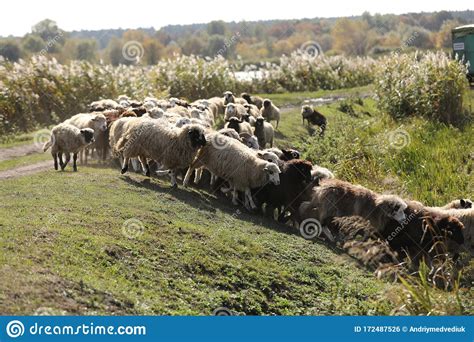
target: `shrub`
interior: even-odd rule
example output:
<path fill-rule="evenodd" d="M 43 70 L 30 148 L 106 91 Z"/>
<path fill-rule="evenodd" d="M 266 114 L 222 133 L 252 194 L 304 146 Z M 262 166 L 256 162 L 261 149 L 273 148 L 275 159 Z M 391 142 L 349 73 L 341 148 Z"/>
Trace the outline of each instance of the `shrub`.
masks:
<path fill-rule="evenodd" d="M 463 104 L 469 87 L 466 76 L 467 69 L 460 61 L 452 60 L 445 54 L 440 52 L 436 53 L 431 52 L 424 55 L 417 54 L 407 55 L 393 54 L 382 59 L 377 65 L 376 80 L 376 93 L 378 97 L 380 108 L 394 117 L 399 118 L 414 115 L 418 115 L 439 120 L 445 123 L 455 123 L 464 119 Z"/>

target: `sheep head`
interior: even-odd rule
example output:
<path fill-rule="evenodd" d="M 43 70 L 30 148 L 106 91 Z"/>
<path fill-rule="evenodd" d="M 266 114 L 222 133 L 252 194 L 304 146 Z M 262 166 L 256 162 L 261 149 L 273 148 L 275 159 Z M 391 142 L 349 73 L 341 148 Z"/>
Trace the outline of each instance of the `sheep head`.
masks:
<path fill-rule="evenodd" d="M 94 142 L 94 130 L 90 128 L 83 128 L 85 129 L 81 129 L 80 132 L 84 141 L 86 144 L 90 144 Z"/>
<path fill-rule="evenodd" d="M 279 185 L 280 183 L 280 179 L 279 175 L 281 172 L 281 171 L 277 165 L 273 163 L 267 162 L 263 170 L 267 173 L 268 179 L 268 181 L 276 185 Z"/>
<path fill-rule="evenodd" d="M 406 220 L 406 215 L 404 211 L 407 207 L 407 205 L 402 199 L 397 196 L 391 195 L 381 195 L 376 199 L 375 204 L 378 209 L 379 209 L 389 217 L 401 223 Z"/>
<path fill-rule="evenodd" d="M 206 145 L 207 142 L 205 136 L 204 130 L 202 127 L 196 126 L 192 126 L 187 129 L 187 134 L 191 143 L 192 148 L 198 148 Z"/>
<path fill-rule="evenodd" d="M 288 161 L 294 159 L 299 159 L 300 157 L 300 152 L 296 150 L 292 149 L 282 149 L 282 154 L 280 157 L 280 159 L 284 161 Z"/>

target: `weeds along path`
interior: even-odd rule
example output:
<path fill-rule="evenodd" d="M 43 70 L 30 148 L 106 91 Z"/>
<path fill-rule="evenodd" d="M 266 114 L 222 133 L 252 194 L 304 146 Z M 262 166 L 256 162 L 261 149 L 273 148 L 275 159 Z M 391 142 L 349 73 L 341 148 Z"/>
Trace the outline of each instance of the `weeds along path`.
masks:
<path fill-rule="evenodd" d="M 35 144 L 17 146 L 8 148 L 0 148 L 0 162 L 3 161 L 7 160 L 37 153 L 42 152 L 41 150 L 41 146 L 38 146 L 40 145 L 33 143 Z"/>
<path fill-rule="evenodd" d="M 53 167 L 53 163 L 51 159 L 46 161 L 43 161 L 38 163 L 27 165 L 3 171 L 0 171 L 0 180 L 19 177 L 21 176 L 30 175 L 39 172 L 44 171 Z"/>

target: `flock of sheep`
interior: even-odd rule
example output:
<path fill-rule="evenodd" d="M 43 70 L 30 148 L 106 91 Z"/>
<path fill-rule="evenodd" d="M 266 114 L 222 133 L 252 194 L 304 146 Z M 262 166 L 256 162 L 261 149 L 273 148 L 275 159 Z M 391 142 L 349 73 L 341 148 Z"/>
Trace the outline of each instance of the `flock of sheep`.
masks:
<path fill-rule="evenodd" d="M 53 128 L 50 140 L 44 146 L 45 151 L 50 147 L 56 169 L 64 169 L 73 153 L 73 170 L 77 170 L 76 160 L 79 154 L 86 163 L 88 153 L 93 150 L 104 160 L 110 153 L 121 160 L 121 173 L 127 172 L 130 164 L 137 171 L 140 167 L 148 177 L 154 172 L 158 175 L 169 175 L 172 186 L 176 187 L 181 176 L 184 187 L 192 183 L 204 183 L 203 172 L 207 173 L 211 189 L 229 195 L 236 206 L 242 202 L 247 209 L 265 214 L 282 222 L 290 222 L 301 229 L 308 222 L 319 224 L 324 238 L 330 241 L 346 241 L 349 235 L 377 236 L 376 240 L 394 252 L 430 257 L 441 241 L 447 252 L 457 256 L 462 250 L 474 251 L 474 210 L 469 199 L 456 200 L 443 207 L 428 207 L 418 202 L 406 200 L 394 195 L 381 195 L 363 187 L 336 179 L 331 171 L 301 159 L 299 151 L 274 147 L 274 132 L 280 122 L 280 110 L 269 100 L 243 93 L 239 98 L 231 92 L 225 92 L 223 96 L 198 100 L 191 103 L 175 98 L 165 100 L 149 97 L 140 102 L 123 95 L 116 100 L 100 100 L 90 104 L 90 113 L 77 114 Z M 327 118 L 310 106 L 303 106 L 301 113 L 303 121 L 319 126 L 322 137 L 327 126 Z M 347 224 L 355 215 L 364 220 L 364 229 L 359 229 L 361 223 L 351 224 L 352 231 L 347 232 Z M 223 122 L 225 126 L 217 131 L 213 128 Z M 277 122 L 274 129 L 272 121 Z"/>

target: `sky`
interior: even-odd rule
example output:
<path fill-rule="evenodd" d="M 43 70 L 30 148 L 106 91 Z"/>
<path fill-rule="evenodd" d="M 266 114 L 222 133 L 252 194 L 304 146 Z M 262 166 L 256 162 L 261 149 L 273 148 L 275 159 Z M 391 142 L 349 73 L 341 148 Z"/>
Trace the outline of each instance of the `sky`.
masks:
<path fill-rule="evenodd" d="M 151 27 L 158 29 L 163 26 L 174 24 L 206 23 L 213 20 L 236 21 L 247 21 L 277 19 L 295 19 L 321 17 L 334 17 L 359 15 L 366 11 L 383 14 L 388 13 L 398 14 L 412 12 L 428 12 L 444 10 L 459 10 L 474 9 L 474 4 L 472 0 L 458 0 L 450 1 L 430 0 L 335 0 L 329 1 L 307 0 L 236 0 L 227 2 L 215 0 L 105 0 L 8 0 L 1 4 L 0 36 L 21 36 L 30 31 L 34 24 L 46 18 L 56 21 L 59 27 L 67 31 L 84 29 L 93 30 L 101 29 Z"/>

